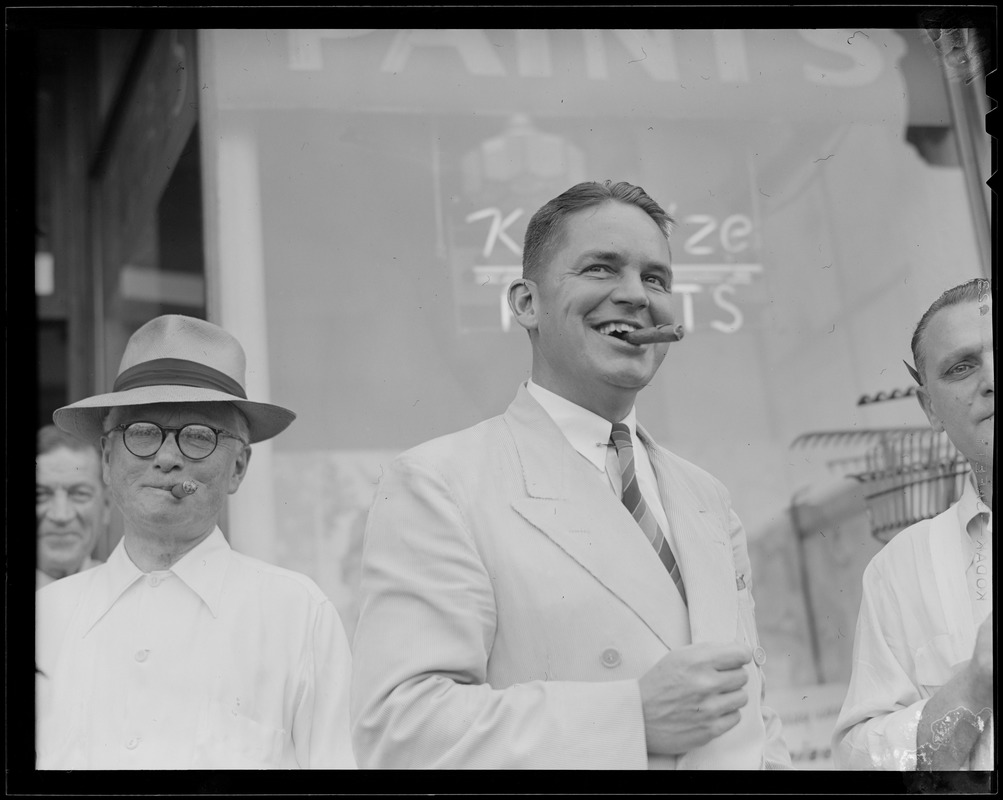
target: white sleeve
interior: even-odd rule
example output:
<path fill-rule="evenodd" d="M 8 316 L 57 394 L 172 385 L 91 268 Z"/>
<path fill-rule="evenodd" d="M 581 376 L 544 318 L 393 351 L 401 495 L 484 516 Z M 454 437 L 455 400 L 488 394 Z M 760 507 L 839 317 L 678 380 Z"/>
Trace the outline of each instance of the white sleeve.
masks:
<path fill-rule="evenodd" d="M 900 620 L 900 612 L 889 584 L 873 560 L 864 573 L 861 606 L 855 634 L 851 678 L 833 738 L 833 753 L 837 768 L 860 770 L 916 770 L 917 730 L 927 699 L 922 698 L 908 668 L 910 657 Z"/>
<path fill-rule="evenodd" d="M 359 765 L 365 768 L 554 768 L 575 769 L 648 768 L 639 686 L 636 679 L 612 682 L 534 681 L 496 689 L 487 683 L 488 664 L 498 619 L 491 577 L 444 478 L 420 465 L 398 457 L 379 486 L 368 518 L 363 556 L 360 616 L 355 636 L 352 705 L 353 738 Z"/>
<path fill-rule="evenodd" d="M 349 710 L 349 697 L 352 663 L 349 643 L 337 610 L 328 599 L 318 606 L 308 645 L 304 691 L 295 718 L 293 735 L 298 763 L 304 768 L 319 769 L 355 769 L 356 764 L 351 745 Z"/>

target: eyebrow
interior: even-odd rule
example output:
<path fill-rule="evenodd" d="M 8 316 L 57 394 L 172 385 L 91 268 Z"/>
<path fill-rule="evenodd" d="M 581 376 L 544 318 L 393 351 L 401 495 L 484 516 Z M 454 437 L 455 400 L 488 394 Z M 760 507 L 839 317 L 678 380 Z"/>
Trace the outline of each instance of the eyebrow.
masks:
<path fill-rule="evenodd" d="M 609 262 L 619 265 L 625 263 L 626 259 L 622 254 L 616 251 L 596 250 L 591 250 L 583 253 L 579 258 L 579 262 L 583 262 L 593 260 L 597 260 Z M 658 261 L 646 262 L 645 267 L 658 269 L 666 272 L 671 280 L 673 273 L 671 265 Z"/>
<path fill-rule="evenodd" d="M 579 259 L 581 261 L 599 260 L 617 263 L 624 263 L 626 259 L 618 251 L 592 250 L 583 252 Z"/>
<path fill-rule="evenodd" d="M 981 359 L 983 354 L 988 348 L 984 348 L 980 349 L 973 346 L 966 345 L 956 349 L 946 354 L 936 362 L 939 369 L 941 369 L 952 366 L 960 361 L 967 359 Z"/>

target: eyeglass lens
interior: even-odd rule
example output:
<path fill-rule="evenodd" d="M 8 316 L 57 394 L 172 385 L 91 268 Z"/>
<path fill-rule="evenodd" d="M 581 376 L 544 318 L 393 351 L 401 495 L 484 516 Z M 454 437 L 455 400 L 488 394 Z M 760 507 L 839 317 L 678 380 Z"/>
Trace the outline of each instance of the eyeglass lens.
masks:
<path fill-rule="evenodd" d="M 179 429 L 166 429 L 177 432 L 176 440 L 181 453 L 189 458 L 196 459 L 205 458 L 213 452 L 217 445 L 217 436 L 214 430 L 204 425 L 190 424 Z M 167 432 L 157 424 L 140 422 L 129 425 L 124 432 L 124 441 L 130 452 L 139 457 L 148 457 L 159 451 Z"/>

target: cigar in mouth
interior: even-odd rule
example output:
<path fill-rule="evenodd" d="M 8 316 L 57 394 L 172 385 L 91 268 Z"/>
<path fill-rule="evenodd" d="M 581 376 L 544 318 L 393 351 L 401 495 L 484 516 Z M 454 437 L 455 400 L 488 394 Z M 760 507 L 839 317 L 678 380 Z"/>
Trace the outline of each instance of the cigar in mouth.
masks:
<path fill-rule="evenodd" d="M 624 335 L 624 339 L 630 343 L 637 345 L 654 343 L 677 342 L 684 337 L 684 328 L 682 324 L 666 324 L 629 332 Z"/>
<path fill-rule="evenodd" d="M 176 498 L 181 499 L 196 492 L 198 487 L 195 481 L 189 479 L 179 484 L 174 485 L 171 490 L 171 494 Z"/>

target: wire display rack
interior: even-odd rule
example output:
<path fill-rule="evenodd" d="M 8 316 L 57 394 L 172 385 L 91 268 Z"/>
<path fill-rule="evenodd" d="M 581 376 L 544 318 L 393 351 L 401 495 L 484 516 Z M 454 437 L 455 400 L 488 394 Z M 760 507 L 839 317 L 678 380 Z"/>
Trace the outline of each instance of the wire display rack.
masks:
<path fill-rule="evenodd" d="M 961 496 L 969 467 L 967 462 L 944 433 L 925 428 L 896 428 L 853 431 L 829 431 L 809 433 L 798 437 L 791 445 L 792 449 L 803 448 L 858 447 L 858 454 L 830 461 L 844 477 L 856 480 L 865 486 L 865 499 L 872 535 L 884 543 L 902 529 L 922 520 L 931 518 L 945 510 Z"/>

